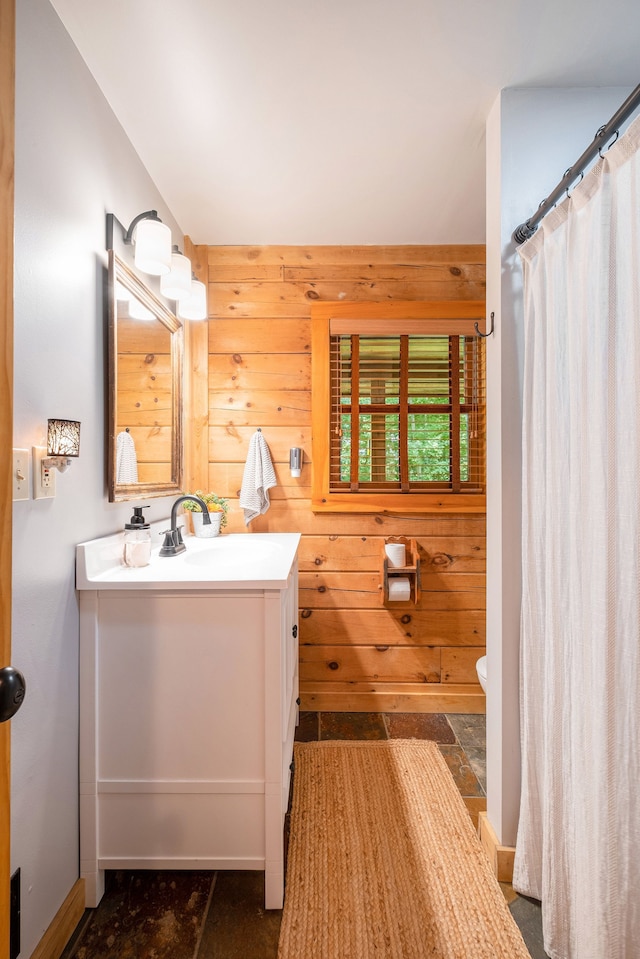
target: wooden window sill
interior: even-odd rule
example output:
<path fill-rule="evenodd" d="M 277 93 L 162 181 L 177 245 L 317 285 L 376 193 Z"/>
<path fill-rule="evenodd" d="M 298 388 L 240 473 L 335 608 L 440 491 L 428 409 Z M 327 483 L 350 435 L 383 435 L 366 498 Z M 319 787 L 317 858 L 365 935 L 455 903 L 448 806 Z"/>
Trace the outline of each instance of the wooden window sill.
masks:
<path fill-rule="evenodd" d="M 336 493 L 312 500 L 311 507 L 313 512 L 322 513 L 326 512 L 351 513 L 442 514 L 486 513 L 486 496 L 482 494 L 444 494 L 440 493 L 426 494 L 402 494 L 362 495 L 347 493 Z"/>

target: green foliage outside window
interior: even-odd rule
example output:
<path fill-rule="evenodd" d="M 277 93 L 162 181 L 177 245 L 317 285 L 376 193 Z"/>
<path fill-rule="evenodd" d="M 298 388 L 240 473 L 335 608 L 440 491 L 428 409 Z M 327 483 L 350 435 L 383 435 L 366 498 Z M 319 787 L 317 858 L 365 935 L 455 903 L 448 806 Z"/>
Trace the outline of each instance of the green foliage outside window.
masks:
<path fill-rule="evenodd" d="M 411 482 L 447 482 L 450 474 L 450 415 L 443 413 L 409 415 L 409 440 L 408 449 L 409 477 Z M 386 448 L 385 473 L 384 482 L 398 482 L 400 474 L 400 462 L 398 416 L 386 416 L 385 444 Z M 360 414 L 359 459 L 359 482 L 372 482 L 372 417 L 368 414 Z M 341 415 L 340 480 L 348 483 L 350 479 L 351 444 L 351 427 L 349 415 Z M 468 453 L 469 449 L 468 416 L 462 413 L 460 422 L 461 478 L 465 482 L 468 478 Z"/>

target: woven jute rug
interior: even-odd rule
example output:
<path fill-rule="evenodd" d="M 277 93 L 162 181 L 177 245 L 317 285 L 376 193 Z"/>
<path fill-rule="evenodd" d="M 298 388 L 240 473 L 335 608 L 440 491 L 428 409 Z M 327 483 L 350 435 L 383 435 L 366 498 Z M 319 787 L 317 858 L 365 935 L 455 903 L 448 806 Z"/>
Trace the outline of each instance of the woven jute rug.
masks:
<path fill-rule="evenodd" d="M 480 845 L 463 802 L 435 742 L 394 740 L 381 742 L 316 742 L 296 745 L 293 801 L 285 896 L 278 959 L 525 959 L 531 959 Z"/>

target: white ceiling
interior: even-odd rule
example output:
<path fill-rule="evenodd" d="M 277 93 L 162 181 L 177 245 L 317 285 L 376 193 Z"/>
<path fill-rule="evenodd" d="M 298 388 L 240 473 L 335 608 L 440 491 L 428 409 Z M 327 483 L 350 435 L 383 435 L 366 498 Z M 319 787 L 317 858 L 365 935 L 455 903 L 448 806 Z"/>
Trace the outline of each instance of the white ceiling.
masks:
<path fill-rule="evenodd" d="M 636 0 L 220 0 L 50 0 L 181 227 L 197 244 L 321 244 L 484 243 L 484 133 L 486 117 L 501 88 L 512 86 L 628 86 L 629 90 L 640 82 L 640 3 Z"/>

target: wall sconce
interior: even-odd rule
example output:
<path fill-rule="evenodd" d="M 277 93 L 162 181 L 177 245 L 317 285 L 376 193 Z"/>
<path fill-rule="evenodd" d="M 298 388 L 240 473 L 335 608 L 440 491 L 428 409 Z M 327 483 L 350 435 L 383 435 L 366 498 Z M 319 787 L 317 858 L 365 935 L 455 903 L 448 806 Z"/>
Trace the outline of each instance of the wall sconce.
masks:
<path fill-rule="evenodd" d="M 118 223 L 122 231 L 124 244 L 135 246 L 134 255 L 135 265 L 141 272 L 160 277 L 160 293 L 177 304 L 177 314 L 181 319 L 196 320 L 206 319 L 208 314 L 206 285 L 195 278 L 189 258 L 182 254 L 176 245 L 172 245 L 170 228 L 160 220 L 156 210 L 150 210 L 135 216 L 127 230 L 113 214 L 107 214 L 107 249 L 114 249 L 114 223 Z"/>
<path fill-rule="evenodd" d="M 64 472 L 71 464 L 72 458 L 79 457 L 80 437 L 80 422 L 57 419 L 49 419 L 47 437 L 47 456 L 41 460 L 42 470 L 48 470 L 55 467 L 59 472 Z"/>
<path fill-rule="evenodd" d="M 290 471 L 292 477 L 300 477 L 303 460 L 303 451 L 300 447 L 290 448 Z"/>

